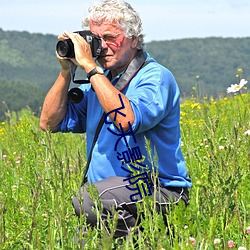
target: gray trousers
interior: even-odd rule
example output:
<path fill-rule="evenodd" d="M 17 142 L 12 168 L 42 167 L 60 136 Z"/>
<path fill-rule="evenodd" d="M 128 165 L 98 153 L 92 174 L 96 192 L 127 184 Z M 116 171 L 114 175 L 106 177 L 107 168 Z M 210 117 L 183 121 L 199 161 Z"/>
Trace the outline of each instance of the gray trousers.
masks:
<path fill-rule="evenodd" d="M 97 189 L 101 203 L 102 203 L 103 210 L 100 215 L 100 219 L 105 222 L 108 216 L 111 220 L 113 211 L 118 211 L 118 218 L 117 227 L 114 236 L 116 238 L 126 236 L 135 225 L 138 218 L 136 202 L 143 202 L 143 199 L 139 193 L 135 194 L 134 186 L 130 185 L 131 190 L 126 187 L 129 183 L 123 181 L 124 177 L 113 176 L 104 180 L 93 183 Z M 156 205 L 158 212 L 167 213 L 167 207 L 171 204 L 177 203 L 182 200 L 187 204 L 189 199 L 188 190 L 187 188 L 163 187 L 158 184 L 155 184 L 150 188 L 152 193 L 152 200 L 154 195 L 154 189 L 156 189 Z M 93 208 L 96 204 L 92 201 L 85 185 L 79 191 L 79 196 L 72 199 L 73 207 L 74 205 L 75 212 L 78 217 L 82 214 L 86 214 L 87 223 L 94 227 L 97 223 L 97 216 Z"/>

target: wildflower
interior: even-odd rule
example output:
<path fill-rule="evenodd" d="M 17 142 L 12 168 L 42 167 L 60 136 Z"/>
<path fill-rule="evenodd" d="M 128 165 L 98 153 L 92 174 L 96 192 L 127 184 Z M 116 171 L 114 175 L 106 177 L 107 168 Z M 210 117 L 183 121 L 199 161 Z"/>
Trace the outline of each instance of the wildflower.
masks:
<path fill-rule="evenodd" d="M 42 216 L 45 222 L 46 221 L 48 220 L 48 214 L 44 212 L 42 215 Z"/>
<path fill-rule="evenodd" d="M 229 240 L 228 243 L 228 248 L 234 248 L 235 244 L 233 240 Z"/>
<path fill-rule="evenodd" d="M 197 180 L 196 183 L 197 185 L 201 185 L 202 184 L 201 180 Z"/>
<path fill-rule="evenodd" d="M 219 150 L 224 150 L 224 146 L 220 145 L 222 146 L 219 146 Z"/>
<path fill-rule="evenodd" d="M 244 132 L 245 137 L 246 136 L 250 136 L 250 130 L 248 130 Z"/>
<path fill-rule="evenodd" d="M 249 225 L 246 229 L 246 232 L 249 236 L 250 234 L 250 227 Z"/>
<path fill-rule="evenodd" d="M 21 207 L 20 209 L 20 213 L 23 214 L 25 210 L 24 207 Z"/>
<path fill-rule="evenodd" d="M 246 247 L 241 246 L 237 249 L 240 250 L 247 250 Z"/>
<path fill-rule="evenodd" d="M 240 67 L 237 69 L 238 73 L 242 73 L 243 72 L 243 68 L 241 67 Z"/>
<path fill-rule="evenodd" d="M 192 103 L 191 106 L 192 109 L 201 109 L 201 107 L 199 103 Z"/>
<path fill-rule="evenodd" d="M 196 243 L 196 239 L 192 237 L 189 238 L 189 239 L 192 245 L 195 245 Z"/>
<path fill-rule="evenodd" d="M 214 240 L 214 244 L 220 244 L 221 242 L 222 241 L 218 238 L 217 238 L 215 239 Z"/>
<path fill-rule="evenodd" d="M 234 93 L 239 91 L 245 86 L 248 81 L 244 80 L 246 79 L 241 79 L 240 83 L 238 84 L 231 84 L 231 86 L 227 88 L 227 93 Z"/>

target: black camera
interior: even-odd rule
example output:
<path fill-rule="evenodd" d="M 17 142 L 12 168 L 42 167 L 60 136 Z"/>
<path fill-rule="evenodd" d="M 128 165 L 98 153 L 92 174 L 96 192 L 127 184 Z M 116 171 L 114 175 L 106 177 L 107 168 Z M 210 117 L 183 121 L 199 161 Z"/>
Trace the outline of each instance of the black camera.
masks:
<path fill-rule="evenodd" d="M 83 30 L 85 31 L 79 31 L 73 32 L 80 34 L 87 42 L 90 45 L 92 54 L 93 57 L 97 58 L 100 54 L 102 50 L 102 44 L 101 39 L 94 35 L 91 31 L 87 30 Z M 64 57 L 71 58 L 75 58 L 74 45 L 71 40 L 72 39 L 66 39 L 64 40 L 59 40 L 56 46 L 56 50 L 59 56 Z"/>

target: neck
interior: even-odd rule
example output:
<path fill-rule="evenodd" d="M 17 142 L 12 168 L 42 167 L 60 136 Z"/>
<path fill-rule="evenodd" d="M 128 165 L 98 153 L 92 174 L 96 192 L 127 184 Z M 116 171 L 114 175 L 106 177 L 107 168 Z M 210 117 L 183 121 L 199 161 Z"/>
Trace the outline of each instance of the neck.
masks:
<path fill-rule="evenodd" d="M 136 49 L 132 54 L 130 58 L 127 62 L 126 64 L 125 64 L 121 67 L 114 69 L 116 70 L 111 70 L 112 79 L 114 78 L 118 75 L 125 70 L 126 70 L 126 69 L 130 64 L 133 59 L 137 56 L 138 50 Z"/>

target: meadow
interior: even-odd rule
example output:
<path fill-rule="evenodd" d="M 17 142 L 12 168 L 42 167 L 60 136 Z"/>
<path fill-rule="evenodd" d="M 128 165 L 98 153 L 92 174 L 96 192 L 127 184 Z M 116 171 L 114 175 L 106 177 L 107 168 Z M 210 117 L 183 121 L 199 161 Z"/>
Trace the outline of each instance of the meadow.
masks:
<path fill-rule="evenodd" d="M 86 234 L 87 242 L 86 249 L 134 249 L 149 249 L 158 250 L 181 249 L 250 249 L 250 105 L 250 94 L 237 92 L 215 100 L 211 98 L 191 98 L 186 100 L 181 105 L 182 148 L 193 183 L 193 187 L 190 191 L 190 203 L 186 208 L 181 204 L 170 209 L 167 218 L 169 225 L 164 225 L 162 216 L 154 212 L 152 199 L 146 196 L 143 205 L 138 204 L 138 208 L 144 215 L 141 222 L 142 229 L 136 234 L 132 232 L 126 240 L 114 241 L 112 236 L 116 221 L 108 221 L 111 231 L 111 235 L 107 234 L 99 221 L 100 229 L 89 229 Z M 12 250 L 29 249 L 81 249 L 76 239 L 77 233 L 76 228 L 86 224 L 83 216 L 79 221 L 75 216 L 71 202 L 71 198 L 80 187 L 85 164 L 85 139 L 83 134 L 53 134 L 40 131 L 38 117 L 34 116 L 31 110 L 25 109 L 17 113 L 6 112 L 6 121 L 0 123 L 0 249 Z M 96 198 L 96 212 L 100 212 L 100 205 Z"/>

